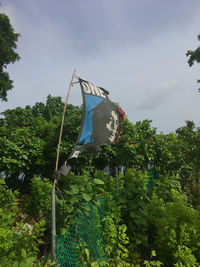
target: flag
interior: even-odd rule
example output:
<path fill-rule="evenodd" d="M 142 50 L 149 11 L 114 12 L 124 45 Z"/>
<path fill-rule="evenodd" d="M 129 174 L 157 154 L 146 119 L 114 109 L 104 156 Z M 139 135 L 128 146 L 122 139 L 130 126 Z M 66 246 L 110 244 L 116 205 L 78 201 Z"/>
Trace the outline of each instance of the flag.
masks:
<path fill-rule="evenodd" d="M 115 144 L 119 137 L 121 133 L 122 129 L 122 123 L 124 119 L 125 115 L 124 111 L 120 108 L 119 104 L 115 103 L 110 100 L 108 96 L 109 92 L 101 87 L 96 86 L 90 82 L 79 78 L 79 82 L 81 87 L 83 99 L 83 113 L 81 127 L 77 140 L 76 144 L 71 154 L 68 159 L 77 158 L 80 153 L 84 151 L 94 154 L 99 152 L 101 145 L 108 145 Z M 69 166 L 66 161 L 58 171 L 58 174 L 66 175 L 69 170 Z"/>
<path fill-rule="evenodd" d="M 83 151 L 93 153 L 98 153 L 101 145 L 106 145 L 115 144 L 119 137 L 121 133 L 122 127 L 122 123 L 124 119 L 125 114 L 122 110 L 119 105 L 111 101 L 108 96 L 110 92 L 100 87 L 98 87 L 89 82 L 79 78 L 79 82 L 81 87 L 83 98 L 83 115 L 81 127 L 77 141 L 74 149 L 69 158 L 77 157 L 79 153 Z"/>

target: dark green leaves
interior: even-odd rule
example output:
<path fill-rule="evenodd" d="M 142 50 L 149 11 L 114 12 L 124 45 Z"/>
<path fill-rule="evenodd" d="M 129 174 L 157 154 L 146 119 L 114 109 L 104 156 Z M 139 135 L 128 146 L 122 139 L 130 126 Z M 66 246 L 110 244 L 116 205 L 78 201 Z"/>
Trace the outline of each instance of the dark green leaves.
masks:
<path fill-rule="evenodd" d="M 13 63 L 17 60 L 19 60 L 19 55 L 15 52 L 17 39 L 18 41 L 19 34 L 15 33 L 15 32 L 11 24 L 9 19 L 5 14 L 1 13 L 0 16 L 0 52 L 1 50 L 0 59 L 0 99 L 3 101 L 7 101 L 7 92 L 13 88 L 13 81 L 9 79 L 9 74 L 6 72 L 4 70 L 9 63 Z"/>
<path fill-rule="evenodd" d="M 193 50 L 188 50 L 186 54 L 187 57 L 189 57 L 188 62 L 189 66 L 191 67 L 195 62 L 200 63 L 200 46 L 198 46 L 196 50 L 192 51 Z M 200 42 L 200 35 L 198 35 L 198 39 Z M 197 80 L 198 83 L 200 83 L 200 80 Z M 200 89 L 199 90 L 200 92 Z"/>

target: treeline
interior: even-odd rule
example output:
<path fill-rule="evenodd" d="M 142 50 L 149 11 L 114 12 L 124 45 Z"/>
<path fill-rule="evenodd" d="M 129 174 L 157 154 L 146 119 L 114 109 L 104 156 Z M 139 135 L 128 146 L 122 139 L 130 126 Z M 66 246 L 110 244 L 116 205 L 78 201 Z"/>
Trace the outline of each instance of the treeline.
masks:
<path fill-rule="evenodd" d="M 86 249 L 80 250 L 80 258 L 85 266 L 135 266 L 199 266 L 200 262 L 199 250 L 200 246 L 200 182 L 200 131 L 193 122 L 187 120 L 186 125 L 169 134 L 159 133 L 151 125 L 151 121 L 146 120 L 132 123 L 126 118 L 123 127 L 123 133 L 115 146 L 102 147 L 100 152 L 96 157 L 83 152 L 78 159 L 73 162 L 73 172 L 66 177 L 59 177 L 58 183 L 57 202 L 58 219 L 57 230 L 60 234 L 74 224 L 76 215 L 79 210 L 87 214 L 89 210 L 88 204 L 92 201 L 96 206 L 100 197 L 105 198 L 105 210 L 104 219 L 100 222 L 103 227 L 103 237 L 107 262 L 98 263 L 88 254 Z M 45 103 L 37 103 L 32 107 L 28 106 L 5 111 L 0 121 L 0 199 L 1 203 L 0 212 L 0 262 L 2 266 L 8 265 L 25 266 L 33 262 L 37 266 L 49 266 L 53 263 L 48 262 L 50 255 L 50 192 L 52 184 L 51 178 L 55 168 L 56 153 L 62 114 L 64 104 L 59 97 L 53 97 L 49 95 Z M 82 115 L 82 107 L 67 105 L 63 131 L 63 137 L 61 145 L 60 164 L 64 161 L 71 152 L 75 144 L 80 127 Z M 118 176 L 119 190 L 116 195 L 116 169 Z"/>

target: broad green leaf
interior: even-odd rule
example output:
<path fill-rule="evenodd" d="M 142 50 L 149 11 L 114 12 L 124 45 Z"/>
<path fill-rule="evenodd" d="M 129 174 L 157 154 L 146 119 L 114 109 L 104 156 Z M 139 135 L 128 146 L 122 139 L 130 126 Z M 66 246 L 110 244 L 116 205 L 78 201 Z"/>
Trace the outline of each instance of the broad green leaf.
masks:
<path fill-rule="evenodd" d="M 97 187 L 95 188 L 95 192 L 102 194 L 106 191 L 102 188 L 98 187 Z"/>
<path fill-rule="evenodd" d="M 79 191 L 79 187 L 76 185 L 70 185 L 70 190 L 73 194 L 77 194 Z"/>
<path fill-rule="evenodd" d="M 72 192 L 68 190 L 64 190 L 64 192 L 70 195 L 74 195 L 73 194 Z"/>
<path fill-rule="evenodd" d="M 67 205 L 66 208 L 69 213 L 71 213 L 73 210 L 73 206 L 69 205 Z"/>
<path fill-rule="evenodd" d="M 70 202 L 73 206 L 73 204 L 79 202 L 79 200 L 78 196 L 76 196 L 72 197 L 72 199 L 70 201 Z"/>
<path fill-rule="evenodd" d="M 16 260 L 13 264 L 13 267 L 18 267 L 18 262 Z"/>
<path fill-rule="evenodd" d="M 99 200 L 94 200 L 92 201 L 96 206 L 100 207 L 101 204 Z"/>
<path fill-rule="evenodd" d="M 104 181 L 103 181 L 99 179 L 93 179 L 93 180 L 95 184 L 100 184 L 98 185 L 104 184 Z"/>
<path fill-rule="evenodd" d="M 91 265 L 91 267 L 99 267 L 99 266 L 98 262 L 92 262 Z"/>
<path fill-rule="evenodd" d="M 86 190 L 90 192 L 92 191 L 92 187 L 90 183 L 89 182 L 86 186 Z"/>
<path fill-rule="evenodd" d="M 83 200 L 90 201 L 92 198 L 93 197 L 85 193 L 84 194 L 83 192 L 82 197 L 85 199 Z"/>
<path fill-rule="evenodd" d="M 152 250 L 151 256 L 154 257 L 156 256 L 156 251 L 154 250 Z"/>
<path fill-rule="evenodd" d="M 26 252 L 22 247 L 21 254 L 23 258 L 26 258 L 27 253 Z"/>
<path fill-rule="evenodd" d="M 29 263 L 33 263 L 37 258 L 37 253 L 32 252 L 34 253 L 29 253 L 26 259 L 26 262 Z"/>
<path fill-rule="evenodd" d="M 86 257 L 87 255 L 87 260 L 89 260 L 90 254 L 88 249 L 86 247 L 85 251 Z"/>
<path fill-rule="evenodd" d="M 90 208 L 87 204 L 83 206 L 83 209 L 87 211 L 90 211 Z"/>
<path fill-rule="evenodd" d="M 65 227 L 64 229 L 63 226 L 60 230 L 61 234 L 62 235 L 66 234 L 67 231 Z"/>

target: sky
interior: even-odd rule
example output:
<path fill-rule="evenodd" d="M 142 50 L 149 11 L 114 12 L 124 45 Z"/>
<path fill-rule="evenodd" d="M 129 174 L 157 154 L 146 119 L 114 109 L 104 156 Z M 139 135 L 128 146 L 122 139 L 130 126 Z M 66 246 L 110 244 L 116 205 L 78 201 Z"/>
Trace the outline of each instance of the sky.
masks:
<path fill-rule="evenodd" d="M 45 102 L 48 95 L 59 96 L 65 101 L 67 92 L 74 68 L 76 68 L 78 76 L 108 90 L 113 101 L 118 102 L 132 123 L 147 119 L 152 120 L 152 127 L 156 127 L 159 132 L 169 133 L 185 125 L 186 120 L 194 121 L 196 126 L 200 126 L 200 94 L 198 88 L 197 79 L 200 79 L 200 65 L 196 64 L 190 68 L 188 64 L 186 54 L 187 50 L 194 50 L 200 45 L 197 36 L 200 32 L 200 0 L 194 0 L 67 0 L 1 0 L 0 12 L 9 16 L 12 25 L 17 33 L 21 35 L 17 43 L 17 51 L 21 59 L 13 64 L 8 65 L 7 70 L 14 83 L 14 88 L 8 92 L 8 102 L 0 102 L 0 112 L 18 107 L 32 106 L 37 102 Z M 72 87 L 68 103 L 75 105 L 82 105 L 82 97 L 79 84 Z"/>

